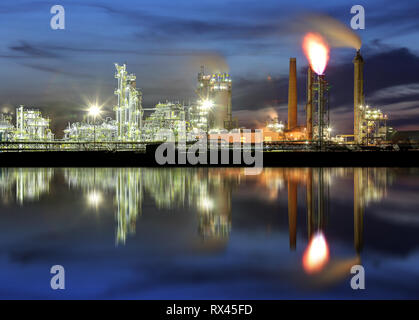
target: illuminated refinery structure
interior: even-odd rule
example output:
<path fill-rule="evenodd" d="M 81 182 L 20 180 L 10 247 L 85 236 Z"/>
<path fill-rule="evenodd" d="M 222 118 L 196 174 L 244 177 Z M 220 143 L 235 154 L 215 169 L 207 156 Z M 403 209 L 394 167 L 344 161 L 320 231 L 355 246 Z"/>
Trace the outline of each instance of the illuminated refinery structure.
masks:
<path fill-rule="evenodd" d="M 356 55 L 353 61 L 354 65 L 354 142 L 358 144 L 374 144 L 385 141 L 387 140 L 388 132 L 387 122 L 388 116 L 376 108 L 371 108 L 365 105 L 364 86 L 364 61 L 358 49 Z"/>
<path fill-rule="evenodd" d="M 174 135 L 173 139 L 177 139 L 182 136 L 186 140 L 186 119 L 185 106 L 179 103 L 165 102 L 167 103 L 158 103 L 155 108 L 145 109 L 155 111 L 144 120 L 144 124 L 142 130 L 142 137 L 143 141 L 161 141 L 165 140 L 165 134 L 171 131 Z"/>
<path fill-rule="evenodd" d="M 387 139 L 388 131 L 387 122 L 388 116 L 379 109 L 360 105 L 358 112 L 359 117 L 358 124 L 358 133 L 357 137 L 360 144 L 368 144 L 366 145 L 374 144 L 378 142 L 383 142 Z"/>
<path fill-rule="evenodd" d="M 43 118 L 41 111 L 34 109 L 28 109 L 23 106 L 21 106 L 16 109 L 16 129 L 14 137 L 15 141 L 52 141 L 54 137 L 49 127 L 50 125 L 50 118 Z"/>
<path fill-rule="evenodd" d="M 23 106 L 19 106 L 16 110 L 16 127 L 12 123 L 13 116 L 10 114 L 0 114 L 0 141 L 19 142 L 33 142 L 38 143 L 52 141 L 54 140 L 54 135 L 50 128 L 50 119 L 43 117 L 41 111 L 33 108 L 26 108 Z"/>
<path fill-rule="evenodd" d="M 208 121 L 208 126 L 209 130 L 221 130 L 225 129 L 230 130 L 236 127 L 232 117 L 232 79 L 228 73 L 218 73 L 205 75 L 204 67 L 201 67 L 201 70 L 198 74 L 198 87 L 196 91 L 201 102 L 201 109 L 208 110 L 208 119 L 203 122 Z"/>
<path fill-rule="evenodd" d="M 0 113 L 0 140 L 4 149 L 18 150 L 30 146 L 35 149 L 55 148 L 61 150 L 81 150 L 92 149 L 92 141 L 95 150 L 118 150 L 139 148 L 143 151 L 148 143 L 155 143 L 167 140 L 193 142 L 206 133 L 209 140 L 214 138 L 229 141 L 232 135 L 240 135 L 240 142 L 247 143 L 244 133 L 238 126 L 237 119 L 232 118 L 232 79 L 228 73 L 206 73 L 202 66 L 197 78 L 196 101 L 187 105 L 172 101 L 160 102 L 153 107 L 144 108 L 142 104 L 142 91 L 137 88 L 136 76 L 132 73 L 128 73 L 126 64 L 115 64 L 116 71 L 117 87 L 114 92 L 117 102 L 113 109 L 115 117 L 101 118 L 102 107 L 96 104 L 90 106 L 85 120 L 68 124 L 64 131 L 64 138 L 56 141 L 50 129 L 50 119 L 43 116 L 41 111 L 20 106 L 16 110 L 16 126 L 12 124 L 13 115 Z M 329 93 L 330 87 L 325 75 L 326 68 L 329 57 L 329 49 L 320 35 L 310 33 L 306 35 L 303 46 L 309 62 L 306 90 L 305 118 L 304 125 L 298 125 L 297 80 L 297 58 L 290 58 L 289 71 L 288 106 L 288 120 L 285 124 L 276 117 L 269 120 L 262 130 L 264 143 L 273 146 L 302 145 L 306 148 L 327 148 L 343 144 L 375 146 L 382 144 L 389 144 L 391 129 L 387 125 L 388 116 L 378 108 L 370 107 L 365 104 L 363 67 L 364 61 L 358 49 L 354 61 L 354 135 L 337 135 L 333 138 L 329 114 Z M 252 135 L 251 141 L 255 141 Z"/>
<path fill-rule="evenodd" d="M 116 71 L 115 78 L 118 79 L 118 87 L 115 92 L 118 102 L 114 109 L 116 114 L 116 121 L 118 130 L 117 135 L 119 141 L 135 141 L 139 139 L 142 126 L 141 119 L 142 121 L 142 93 L 136 87 L 136 75 L 127 73 L 125 64 L 121 66 L 117 64 L 115 64 Z"/>
<path fill-rule="evenodd" d="M 0 114 L 0 141 L 7 141 L 11 140 L 14 131 L 14 127 L 12 123 L 12 115 L 8 114 Z"/>

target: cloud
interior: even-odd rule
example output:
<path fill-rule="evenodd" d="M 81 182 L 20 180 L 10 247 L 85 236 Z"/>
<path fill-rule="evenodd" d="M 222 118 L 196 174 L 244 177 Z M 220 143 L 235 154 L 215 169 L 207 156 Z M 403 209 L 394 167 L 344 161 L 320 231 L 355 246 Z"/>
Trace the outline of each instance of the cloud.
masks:
<path fill-rule="evenodd" d="M 410 97 L 413 96 L 419 96 L 419 83 L 411 83 L 409 84 L 408 84 L 393 86 L 378 90 L 369 98 L 374 99 L 392 99 L 397 98 L 397 99 Z"/>
<path fill-rule="evenodd" d="M 34 58 L 57 58 L 60 56 L 55 53 L 51 51 L 46 50 L 40 47 L 34 46 L 24 41 L 21 41 L 19 45 L 10 46 L 9 48 L 13 51 L 19 53 L 24 54 L 22 55 Z"/>
<path fill-rule="evenodd" d="M 74 77 L 81 78 L 79 77 L 88 78 L 93 78 L 92 75 L 88 74 L 84 74 L 75 72 L 67 71 L 60 68 L 54 67 L 49 65 L 45 65 L 26 63 L 21 64 L 26 67 L 28 67 L 37 70 L 50 73 L 57 74 Z"/>

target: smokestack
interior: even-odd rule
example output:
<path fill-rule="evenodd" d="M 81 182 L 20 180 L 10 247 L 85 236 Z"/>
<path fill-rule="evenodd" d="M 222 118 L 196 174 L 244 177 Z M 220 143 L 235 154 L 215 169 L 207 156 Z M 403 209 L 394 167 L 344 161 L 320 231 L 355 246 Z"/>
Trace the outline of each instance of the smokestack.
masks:
<path fill-rule="evenodd" d="M 307 95 L 306 116 L 306 124 L 307 140 L 312 140 L 313 138 L 313 127 L 312 123 L 313 109 L 313 72 L 310 66 L 308 67 L 307 82 Z"/>
<path fill-rule="evenodd" d="M 290 58 L 289 77 L 289 83 L 288 106 L 288 129 L 290 130 L 294 129 L 297 125 L 297 90 L 296 67 L 296 58 Z"/>
<path fill-rule="evenodd" d="M 360 114 L 360 106 L 364 106 L 364 91 L 363 76 L 363 72 L 364 62 L 359 50 L 357 50 L 357 54 L 353 61 L 354 65 L 354 140 L 357 144 L 362 142 L 360 123 L 361 123 Z"/>

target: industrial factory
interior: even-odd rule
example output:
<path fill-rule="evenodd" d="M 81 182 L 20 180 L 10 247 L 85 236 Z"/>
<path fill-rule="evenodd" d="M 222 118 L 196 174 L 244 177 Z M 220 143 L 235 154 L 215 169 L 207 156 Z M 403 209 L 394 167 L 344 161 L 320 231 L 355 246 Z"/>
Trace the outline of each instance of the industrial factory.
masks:
<path fill-rule="evenodd" d="M 29 149 L 38 150 L 113 150 L 143 148 L 148 144 L 167 141 L 169 131 L 174 141 L 194 142 L 204 135 L 210 140 L 215 139 L 230 142 L 233 135 L 239 135 L 241 144 L 255 141 L 247 141 L 237 119 L 233 118 L 232 95 L 232 77 L 227 73 L 206 73 L 204 67 L 198 72 L 195 103 L 187 105 L 172 101 L 159 102 L 153 107 L 143 107 L 141 90 L 137 88 L 136 75 L 128 73 L 126 65 L 115 64 L 115 77 L 117 84 L 115 95 L 114 117 L 102 117 L 102 106 L 92 105 L 87 111 L 87 116 L 83 122 L 68 123 L 62 139 L 56 139 L 50 128 L 50 120 L 37 109 L 20 106 L 16 109 L 16 114 L 0 114 L 0 138 L 2 151 L 8 151 Z M 303 125 L 298 125 L 297 80 L 297 58 L 290 58 L 289 65 L 288 118 L 285 122 L 277 118 L 268 120 L 262 131 L 263 141 L 267 150 L 286 149 L 320 150 L 325 151 L 338 147 L 352 149 L 365 146 L 376 147 L 395 144 L 391 141 L 392 129 L 387 124 L 388 116 L 379 109 L 366 105 L 364 93 L 364 62 L 359 49 L 354 59 L 354 129 L 352 134 L 332 134 L 329 107 L 329 95 L 330 87 L 325 73 L 329 56 L 329 49 L 321 35 L 310 33 L 304 37 L 303 48 L 309 62 L 307 72 L 305 114 L 306 118 Z"/>

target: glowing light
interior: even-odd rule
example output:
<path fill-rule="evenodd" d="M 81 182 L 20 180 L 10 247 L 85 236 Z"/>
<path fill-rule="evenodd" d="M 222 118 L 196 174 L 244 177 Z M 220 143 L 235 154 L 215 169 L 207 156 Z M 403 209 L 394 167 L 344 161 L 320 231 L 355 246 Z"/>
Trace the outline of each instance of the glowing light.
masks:
<path fill-rule="evenodd" d="M 306 56 L 309 61 L 311 67 L 314 72 L 319 75 L 322 75 L 324 72 L 329 59 L 329 48 L 326 42 L 320 35 L 313 33 L 309 33 L 304 37 L 303 44 L 303 49 Z"/>
<path fill-rule="evenodd" d="M 100 115 L 101 111 L 100 107 L 96 105 L 92 105 L 88 110 L 89 115 L 94 116 L 92 117 L 96 117 Z"/>
<path fill-rule="evenodd" d="M 96 191 L 92 191 L 92 192 L 88 194 L 87 198 L 88 200 L 88 204 L 93 207 L 98 207 L 102 201 L 102 197 L 101 193 L 100 193 Z"/>
<path fill-rule="evenodd" d="M 328 261 L 329 259 L 329 250 L 328 245 L 324 236 L 321 232 L 313 236 L 303 256 L 303 266 L 304 270 L 308 273 L 315 273 L 321 271 Z"/>
<path fill-rule="evenodd" d="M 213 101 L 209 100 L 203 100 L 201 103 L 201 108 L 205 110 L 208 110 L 212 108 L 214 104 Z"/>
<path fill-rule="evenodd" d="M 201 207 L 205 210 L 209 210 L 213 209 L 214 205 L 213 201 L 212 200 L 208 198 L 203 198 L 205 199 L 202 199 L 201 203 Z"/>

